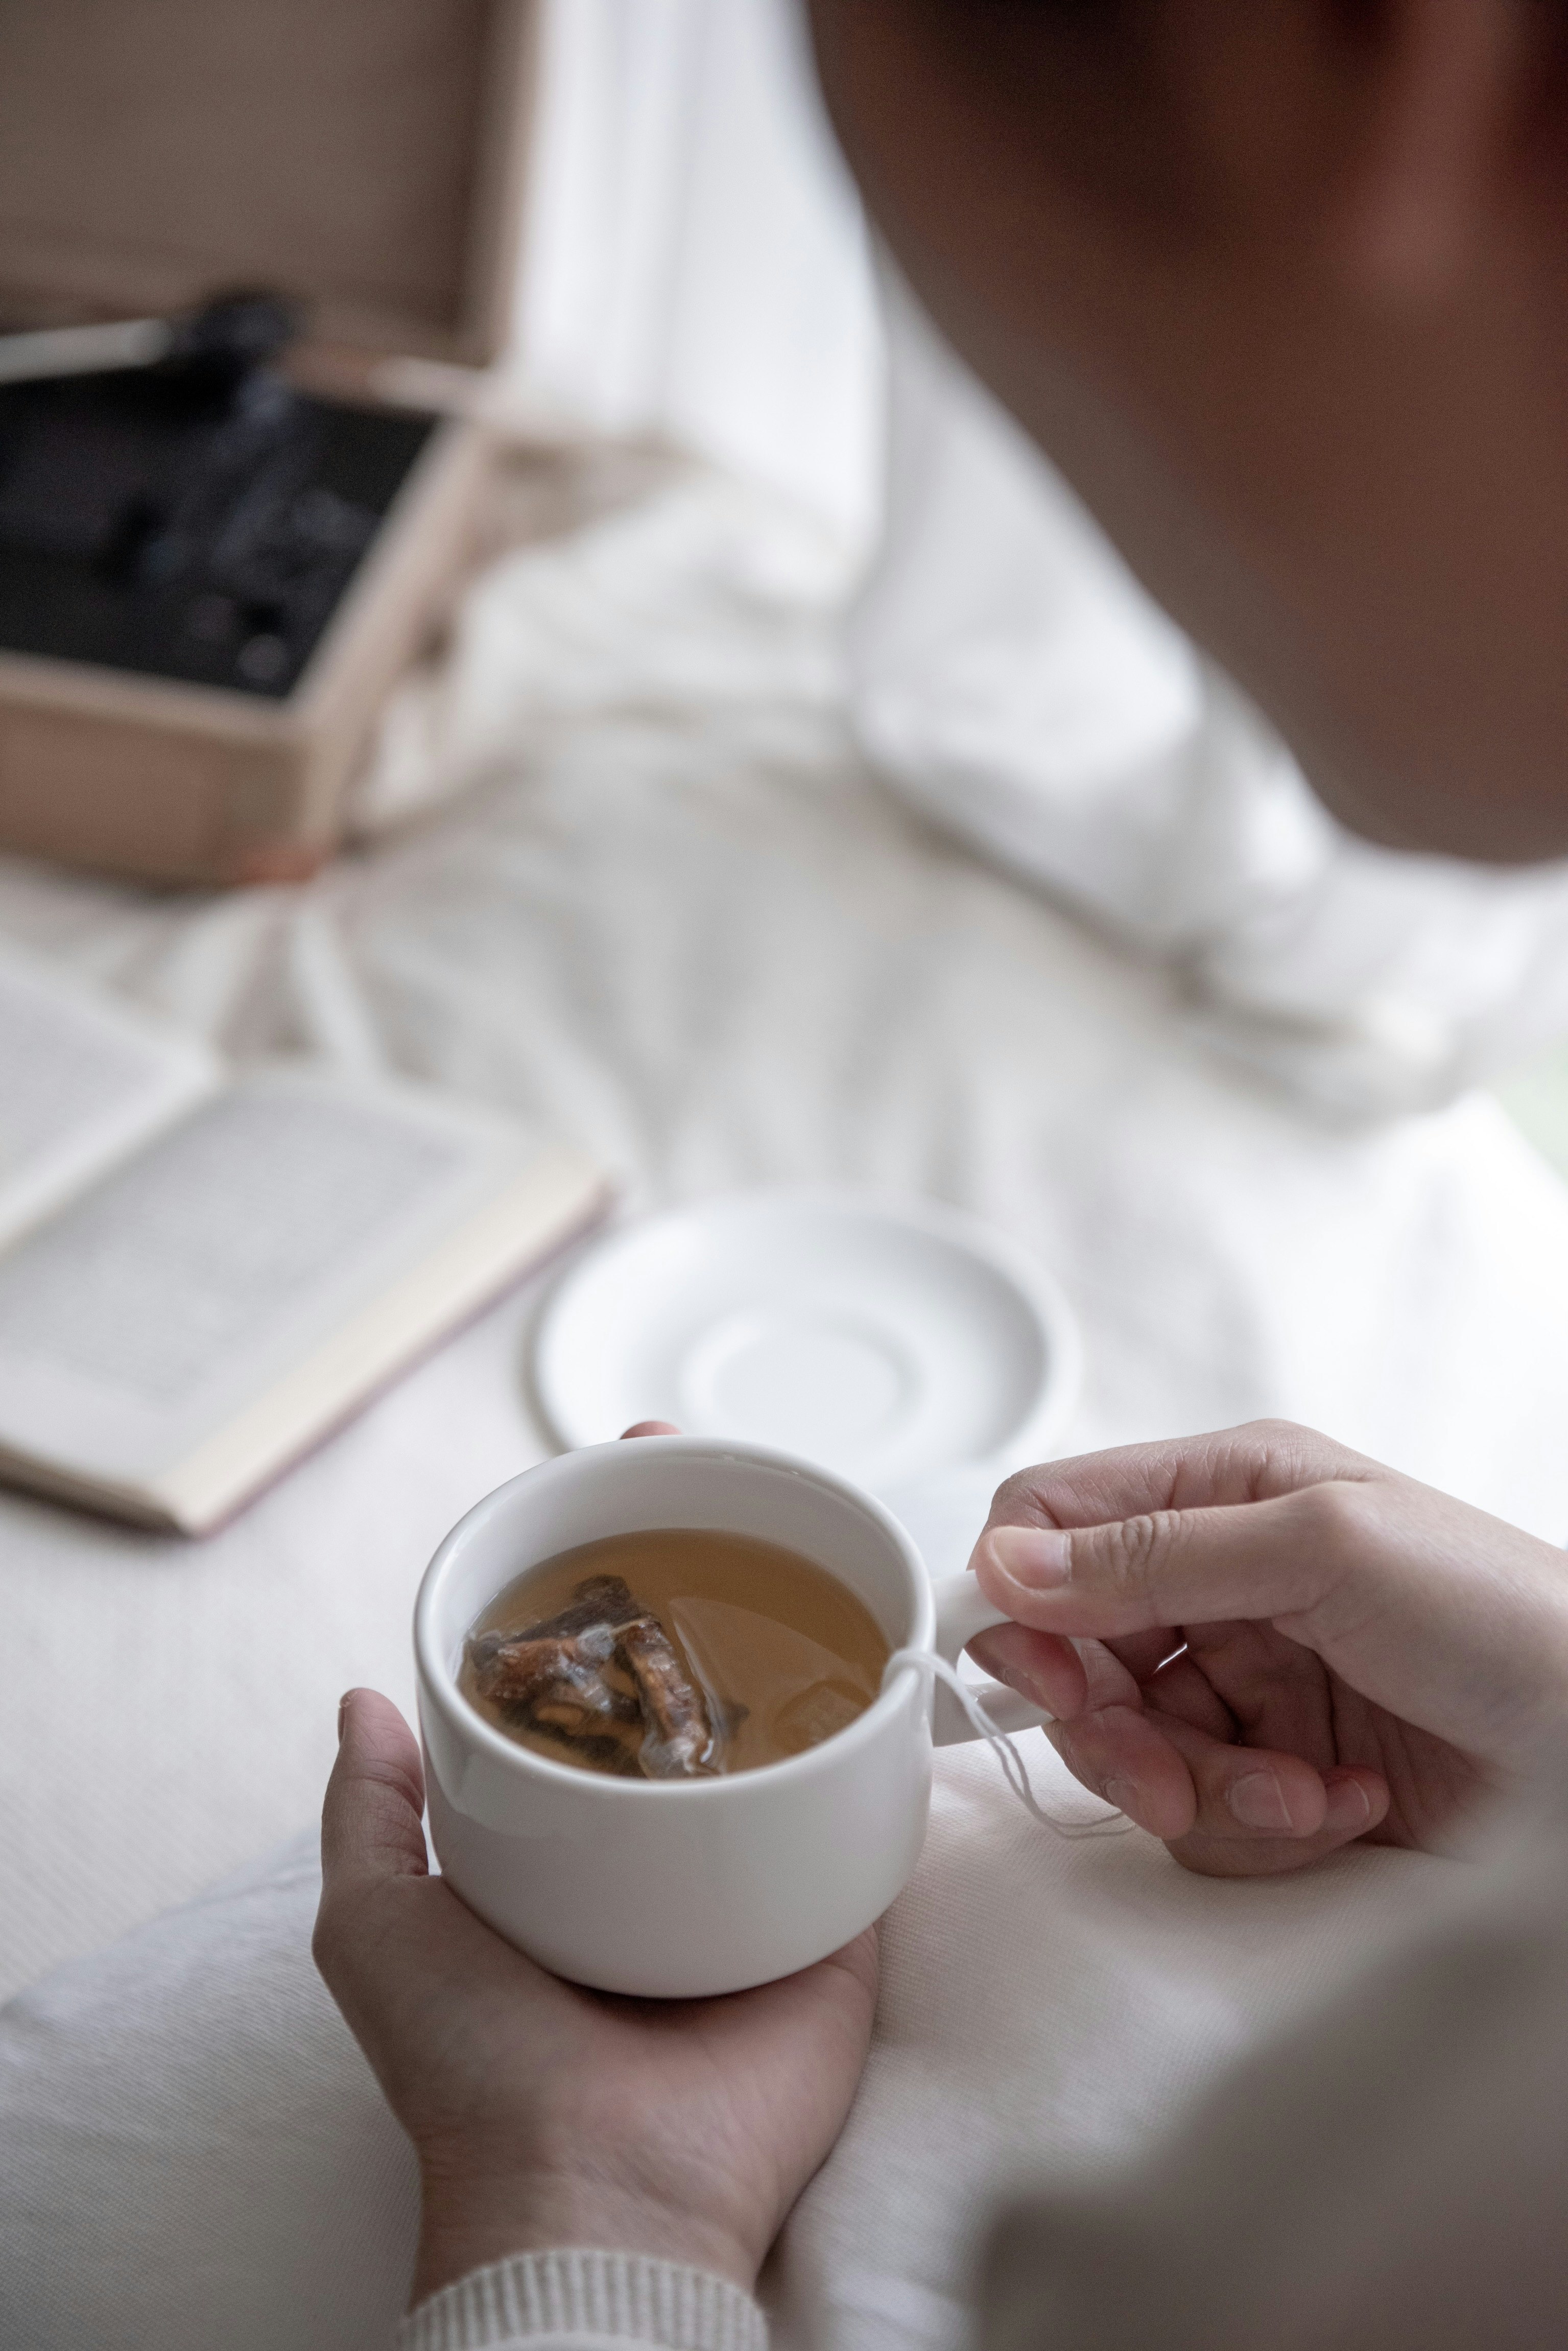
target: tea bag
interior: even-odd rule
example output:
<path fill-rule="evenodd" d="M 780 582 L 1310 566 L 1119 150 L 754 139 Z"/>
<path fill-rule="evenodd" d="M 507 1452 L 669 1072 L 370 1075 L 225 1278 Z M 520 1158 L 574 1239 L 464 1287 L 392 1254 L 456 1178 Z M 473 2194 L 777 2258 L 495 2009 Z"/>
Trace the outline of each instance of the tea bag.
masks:
<path fill-rule="evenodd" d="M 575 1736 L 610 1720 L 634 1720 L 639 1713 L 635 1701 L 605 1680 L 604 1670 L 615 1652 L 615 1635 L 602 1623 L 573 1636 L 530 1633 L 514 1636 L 493 1633 L 476 1641 L 473 1654 L 485 1694 L 502 1703 L 528 1708 L 540 1724 Z"/>
<path fill-rule="evenodd" d="M 746 1687 L 752 1700 L 750 1712 L 767 1751 L 782 1756 L 799 1752 L 833 1735 L 858 1717 L 875 1695 L 874 1687 L 863 1687 L 841 1656 L 790 1626 L 732 1603 L 695 1596 L 674 1601 L 670 1611 L 675 1632 L 706 1697 L 711 1718 L 724 1722 L 735 1713 L 723 1693 Z"/>
<path fill-rule="evenodd" d="M 622 1577 L 604 1574 L 582 1580 L 568 1607 L 548 1620 L 514 1631 L 486 1631 L 469 1645 L 479 1693 L 506 1708 L 522 1726 L 568 1747 L 577 1760 L 624 1774 L 665 1779 L 708 1775 L 716 1767 L 715 1733 L 703 1692 L 694 1686 L 661 1623 L 635 1599 Z"/>
<path fill-rule="evenodd" d="M 645 1724 L 642 1747 L 643 1769 L 649 1777 L 665 1778 L 689 1776 L 703 1770 L 713 1751 L 714 1739 L 702 1694 L 688 1680 L 666 1633 L 654 1616 L 644 1614 L 619 1628 L 618 1653 L 632 1672 Z"/>

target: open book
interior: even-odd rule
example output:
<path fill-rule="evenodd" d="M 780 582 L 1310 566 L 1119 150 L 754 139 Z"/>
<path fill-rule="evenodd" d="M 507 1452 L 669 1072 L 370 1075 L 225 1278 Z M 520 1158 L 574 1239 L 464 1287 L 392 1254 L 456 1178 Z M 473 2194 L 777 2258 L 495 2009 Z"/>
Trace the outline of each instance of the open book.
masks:
<path fill-rule="evenodd" d="M 347 1080 L 280 1064 L 234 1076 L 205 1049 L 20 958 L 0 957 L 0 1478 L 143 1523 L 200 1533 L 217 1524 L 416 1356 L 592 1220 L 608 1202 L 605 1177 L 575 1151 L 539 1147 L 507 1121 L 404 1083 Z"/>

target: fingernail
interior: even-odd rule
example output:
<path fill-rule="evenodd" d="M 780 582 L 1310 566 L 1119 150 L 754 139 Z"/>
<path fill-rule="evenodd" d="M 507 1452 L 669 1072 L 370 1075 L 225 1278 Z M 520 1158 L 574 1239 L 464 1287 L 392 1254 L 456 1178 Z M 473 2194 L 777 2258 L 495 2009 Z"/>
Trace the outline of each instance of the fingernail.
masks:
<path fill-rule="evenodd" d="M 1138 1785 L 1129 1778 L 1116 1777 L 1106 1782 L 1102 1791 L 1103 1800 L 1118 1811 L 1129 1816 L 1134 1816 L 1139 1798 Z"/>
<path fill-rule="evenodd" d="M 1358 1834 L 1371 1824 L 1372 1807 L 1364 1788 L 1356 1781 L 1335 1782 L 1329 1789 L 1324 1827 L 1337 1834 L 1349 1833 Z"/>
<path fill-rule="evenodd" d="M 1060 1531 L 1005 1525 L 992 1531 L 988 1538 L 991 1555 L 1008 1577 L 1026 1591 L 1041 1592 L 1058 1589 L 1069 1581 L 1071 1569 L 1071 1541 L 1068 1534 Z"/>
<path fill-rule="evenodd" d="M 1245 1827 L 1292 1834 L 1291 1819 L 1276 1773 L 1265 1770 L 1247 1776 L 1231 1785 L 1227 1802 L 1235 1819 Z"/>
<path fill-rule="evenodd" d="M 344 1693 L 340 1698 L 338 1710 L 337 1726 L 338 1742 L 341 1744 L 344 1729 L 348 1703 L 353 1692 L 350 1691 Z"/>

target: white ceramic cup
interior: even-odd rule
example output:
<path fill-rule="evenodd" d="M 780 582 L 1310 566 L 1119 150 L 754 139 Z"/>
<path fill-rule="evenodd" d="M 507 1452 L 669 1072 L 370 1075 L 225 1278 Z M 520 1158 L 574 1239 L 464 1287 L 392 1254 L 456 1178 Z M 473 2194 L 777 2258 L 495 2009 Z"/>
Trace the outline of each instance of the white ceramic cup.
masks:
<path fill-rule="evenodd" d="M 967 1573 L 934 1586 L 910 1538 L 886 1509 L 843 1479 L 776 1448 L 674 1436 L 598 1445 L 550 1460 L 503 1486 L 470 1511 L 435 1552 L 415 1604 L 414 1643 L 431 1832 L 444 1876 L 473 1910 L 520 1949 L 562 1977 L 617 1993 L 673 1998 L 727 1993 L 789 1974 L 840 1949 L 883 1913 L 912 1876 L 925 1832 L 933 1767 L 929 1678 L 908 1668 L 853 1722 L 818 1746 L 768 1767 L 685 1783 L 630 1781 L 558 1763 L 503 1736 L 467 1703 L 456 1683 L 465 1639 L 482 1611 L 521 1572 L 582 1542 L 651 1528 L 703 1528 L 757 1537 L 798 1551 L 827 1569 L 866 1604 L 894 1649 L 933 1650 L 953 1661 L 975 1634 L 1003 1620 Z M 944 1743 L 977 1735 L 955 1703 L 937 1735 Z M 1014 1706 L 1014 1723 L 1042 1717 Z"/>

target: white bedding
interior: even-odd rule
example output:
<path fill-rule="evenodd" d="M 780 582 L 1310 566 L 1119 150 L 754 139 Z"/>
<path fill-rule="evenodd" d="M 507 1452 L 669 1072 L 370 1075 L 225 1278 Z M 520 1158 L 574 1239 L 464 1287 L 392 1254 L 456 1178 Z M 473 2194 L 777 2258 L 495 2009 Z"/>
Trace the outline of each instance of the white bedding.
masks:
<path fill-rule="evenodd" d="M 1220 2068 L 1384 1944 L 1452 1871 L 1416 1855 L 1347 1853 L 1313 1876 L 1217 1888 L 1180 1873 L 1146 1836 L 1063 1843 L 1036 1826 L 1012 1804 L 988 1754 L 960 1749 L 942 1757 L 930 1834 L 916 1878 L 883 1928 L 882 1998 L 870 2063 L 845 2135 L 794 2212 L 763 2285 L 780 2351 L 963 2351 L 968 2278 L 997 2195 L 1033 2173 L 1083 2182 L 1173 2126 Z M 262 1865 L 49 1977 L 0 2013 L 0 2342 L 42 2351 L 123 2344 L 195 2351 L 388 2351 L 412 2266 L 418 2185 L 413 2155 L 310 1962 L 308 1941 L 319 1878 L 308 1830 Z M 1099 1809 L 1081 1794 L 1064 1802 L 1085 1816 Z"/>
<path fill-rule="evenodd" d="M 1485 1098 L 1386 1128 L 1319 1125 L 1205 1056 L 1164 973 L 1122 959 L 1037 897 L 926 831 L 867 777 L 847 749 L 830 629 L 841 565 L 808 527 L 743 489 L 695 477 L 578 540 L 517 556 L 479 590 L 447 681 L 401 710 L 382 799 L 421 776 L 457 797 L 422 829 L 367 843 L 308 886 L 192 900 L 0 864 L 0 934 L 151 1004 L 242 1054 L 281 1048 L 410 1071 L 528 1114 L 610 1160 L 636 1207 L 761 1179 L 866 1179 L 927 1191 L 988 1214 L 1057 1269 L 1083 1314 L 1091 1361 L 1075 1443 L 1083 1447 L 1276 1412 L 1310 1421 L 1561 1541 L 1568 1527 L 1568 1196 Z M 328 1764 L 340 1689 L 371 1680 L 408 1705 L 407 1609 L 434 1540 L 477 1494 L 543 1450 L 520 1381 L 528 1299 L 508 1302 L 409 1379 L 225 1532 L 199 1547 L 146 1538 L 10 1498 L 0 1516 L 0 1992 L 142 1920 L 310 1820 Z M 1165 2001 L 1176 2049 L 1202 1987 L 1178 1972 Z M 1234 1888 L 1184 1891 L 1192 1917 L 1233 1908 Z"/>

